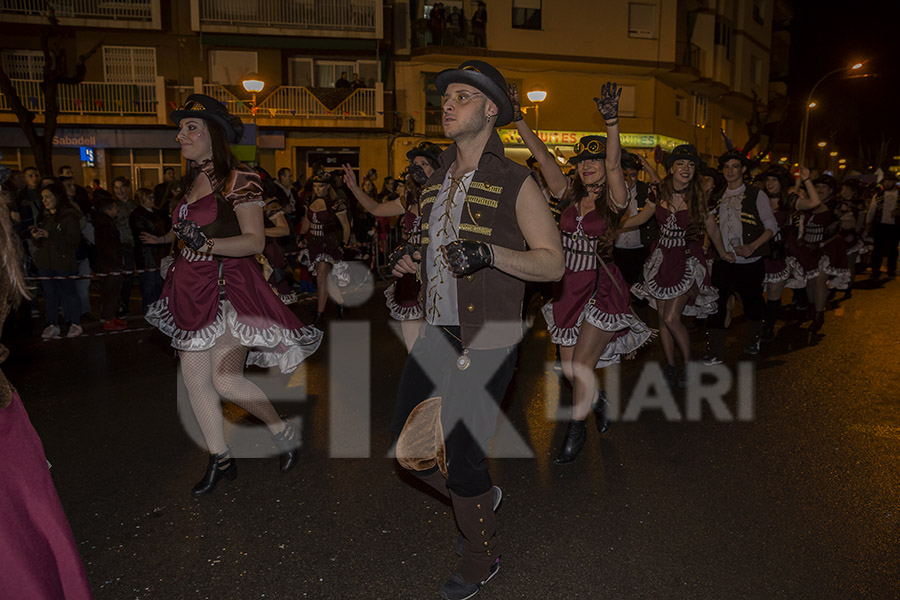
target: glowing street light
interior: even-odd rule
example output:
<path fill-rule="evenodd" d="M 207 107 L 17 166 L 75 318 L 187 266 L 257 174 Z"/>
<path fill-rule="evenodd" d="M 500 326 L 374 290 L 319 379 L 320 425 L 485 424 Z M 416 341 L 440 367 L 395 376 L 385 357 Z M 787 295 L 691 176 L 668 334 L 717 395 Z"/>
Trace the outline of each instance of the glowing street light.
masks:
<path fill-rule="evenodd" d="M 817 106 L 816 102 L 810 102 L 808 105 L 809 108 L 813 108 Z"/>
<path fill-rule="evenodd" d="M 838 152 L 836 151 L 831 151 L 829 155 L 829 156 L 833 157 L 837 157 L 838 156 Z"/>
<path fill-rule="evenodd" d="M 534 90 L 527 92 L 526 96 L 530 102 L 534 103 L 535 111 L 535 126 L 536 132 L 539 138 L 539 105 L 547 98 L 547 92 L 542 90 Z"/>
<path fill-rule="evenodd" d="M 265 87 L 265 83 L 257 73 L 249 73 L 242 82 L 244 89 L 248 92 L 252 93 L 252 101 L 253 107 L 251 111 L 255 133 L 255 152 L 258 152 L 259 131 L 256 125 L 257 101 L 256 94 L 262 91 Z M 257 163 L 259 162 L 257 157 Z"/>
<path fill-rule="evenodd" d="M 846 163 L 846 159 L 844 158 L 841 159 L 840 158 L 838 162 L 841 164 L 845 164 Z"/>
<path fill-rule="evenodd" d="M 823 141 L 822 141 L 818 143 L 818 147 L 823 148 L 827 146 L 827 142 Z"/>
<path fill-rule="evenodd" d="M 838 73 L 847 72 L 860 69 L 865 63 L 861 62 L 855 64 L 850 67 L 841 67 L 830 72 L 821 77 L 813 86 L 808 96 L 806 103 L 806 108 L 800 134 L 800 163 L 804 165 L 808 128 L 808 121 L 810 108 L 817 106 L 812 100 L 814 94 L 818 86 L 824 81 L 831 76 Z"/>

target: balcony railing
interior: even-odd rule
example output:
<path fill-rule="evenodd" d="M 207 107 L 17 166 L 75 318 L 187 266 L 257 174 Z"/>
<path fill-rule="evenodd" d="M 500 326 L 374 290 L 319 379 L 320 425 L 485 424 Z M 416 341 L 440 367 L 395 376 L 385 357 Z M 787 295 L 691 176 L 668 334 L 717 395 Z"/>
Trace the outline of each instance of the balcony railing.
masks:
<path fill-rule="evenodd" d="M 84 82 L 76 85 L 60 85 L 58 89 L 58 99 L 60 114 L 77 115 L 94 115 L 139 116 L 148 115 L 157 116 L 157 84 L 131 83 Z M 41 82 L 29 80 L 11 80 L 23 105 L 33 112 L 41 114 L 46 111 L 45 100 L 41 87 Z M 0 95 L 0 111 L 11 111 L 9 102 L 5 95 Z"/>
<path fill-rule="evenodd" d="M 273 27 L 286 28 L 375 32 L 377 12 L 381 7 L 381 0 L 199 0 L 200 22 L 204 25 L 232 25 L 254 27 Z"/>
<path fill-rule="evenodd" d="M 347 119 L 367 119 L 376 120 L 376 89 L 368 88 L 357 89 L 333 108 L 328 108 L 309 88 L 296 86 L 280 86 L 269 95 L 259 101 L 256 117 L 288 118 L 293 117 Z M 246 99 L 239 98 L 224 87 L 218 84 L 204 84 L 202 92 L 228 105 L 229 111 L 239 115 L 252 115 L 252 102 Z"/>
<path fill-rule="evenodd" d="M 680 66 L 689 67 L 700 72 L 702 68 L 701 64 L 702 60 L 702 48 L 694 44 L 690 44 L 683 42 L 676 43 L 676 64 Z"/>
<path fill-rule="evenodd" d="M 0 0 L 0 13 L 6 17 L 45 18 L 47 13 L 47 5 L 52 6 L 56 17 L 62 20 L 72 19 L 131 21 L 153 21 L 154 1 L 147 0 L 49 0 Z"/>

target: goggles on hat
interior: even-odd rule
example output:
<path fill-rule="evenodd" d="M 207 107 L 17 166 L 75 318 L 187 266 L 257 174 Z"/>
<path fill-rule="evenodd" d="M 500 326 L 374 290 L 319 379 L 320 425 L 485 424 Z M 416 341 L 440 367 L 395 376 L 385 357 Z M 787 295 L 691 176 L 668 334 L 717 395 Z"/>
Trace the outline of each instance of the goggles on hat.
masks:
<path fill-rule="evenodd" d="M 202 111 L 207 110 L 205 106 L 199 102 L 192 100 L 188 100 L 177 110 L 182 111 Z"/>
<path fill-rule="evenodd" d="M 584 150 L 591 154 L 598 154 L 606 150 L 606 146 L 598 140 L 592 140 L 584 145 L 580 142 L 576 143 L 574 147 L 574 151 L 576 155 L 581 154 Z"/>

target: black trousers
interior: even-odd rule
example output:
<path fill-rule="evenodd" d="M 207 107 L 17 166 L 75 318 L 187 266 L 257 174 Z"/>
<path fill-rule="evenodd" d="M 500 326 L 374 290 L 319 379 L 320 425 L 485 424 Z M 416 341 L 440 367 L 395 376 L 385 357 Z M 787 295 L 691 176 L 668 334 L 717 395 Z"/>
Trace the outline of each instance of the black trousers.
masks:
<path fill-rule="evenodd" d="M 469 350 L 466 355 L 470 361 L 469 367 L 462 371 L 456 363 L 462 354 L 461 344 L 459 327 L 439 327 L 426 324 L 423 328 L 423 333 L 414 345 L 401 375 L 397 403 L 391 429 L 396 439 L 414 408 L 423 401 L 437 396 L 441 397 L 441 423 L 443 430 L 448 474 L 447 487 L 461 497 L 473 497 L 489 491 L 493 487 L 486 460 L 488 444 L 495 431 L 501 403 L 513 374 L 517 355 L 517 346 L 486 350 Z"/>
<path fill-rule="evenodd" d="M 873 238 L 874 240 L 871 265 L 874 275 L 880 271 L 882 260 L 887 257 L 887 274 L 892 277 L 896 275 L 898 259 L 898 244 L 900 244 L 900 226 L 877 223 L 873 229 Z"/>
<path fill-rule="evenodd" d="M 643 247 L 632 249 L 627 249 L 614 247 L 613 252 L 613 259 L 615 264 L 619 269 L 625 280 L 630 286 L 643 281 L 643 270 L 644 264 L 649 256 L 649 248 Z"/>
<path fill-rule="evenodd" d="M 759 321 L 763 319 L 765 314 L 765 303 L 763 295 L 763 283 L 765 276 L 764 261 L 760 259 L 752 263 L 732 263 L 722 260 L 715 260 L 713 265 L 711 281 L 713 286 L 718 289 L 717 312 L 708 319 L 708 329 L 723 329 L 726 319 L 728 298 L 735 293 L 739 295 L 746 318 L 751 321 Z"/>

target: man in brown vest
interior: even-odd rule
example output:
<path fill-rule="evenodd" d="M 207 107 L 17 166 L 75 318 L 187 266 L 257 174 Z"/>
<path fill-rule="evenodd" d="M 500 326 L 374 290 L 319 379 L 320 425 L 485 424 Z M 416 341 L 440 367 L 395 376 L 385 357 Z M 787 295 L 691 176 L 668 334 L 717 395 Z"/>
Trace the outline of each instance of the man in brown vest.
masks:
<path fill-rule="evenodd" d="M 420 247 L 402 247 L 395 255 L 394 275 L 414 273 L 420 276 L 426 322 L 403 370 L 392 429 L 397 438 L 396 451 L 399 463 L 451 501 L 461 534 L 456 551 L 463 557 L 458 570 L 441 586 L 440 595 L 447 600 L 461 600 L 472 596 L 499 570 L 499 551 L 494 510 L 501 499 L 500 489 L 493 486 L 486 463 L 486 447 L 495 429 L 501 403 L 515 365 L 518 344 L 523 334 L 521 313 L 525 281 L 557 281 L 564 273 L 564 259 L 557 228 L 541 191 L 526 168 L 507 159 L 495 128 L 511 122 L 512 110 L 503 76 L 488 63 L 472 60 L 438 74 L 435 82 L 443 97 L 444 134 L 455 142 L 439 156 L 440 166 L 427 181 L 421 196 L 422 238 Z"/>

